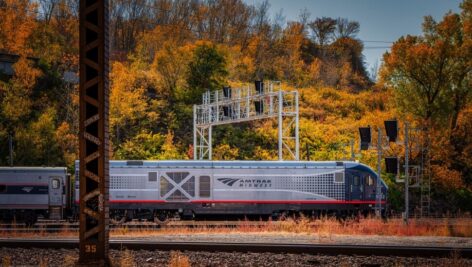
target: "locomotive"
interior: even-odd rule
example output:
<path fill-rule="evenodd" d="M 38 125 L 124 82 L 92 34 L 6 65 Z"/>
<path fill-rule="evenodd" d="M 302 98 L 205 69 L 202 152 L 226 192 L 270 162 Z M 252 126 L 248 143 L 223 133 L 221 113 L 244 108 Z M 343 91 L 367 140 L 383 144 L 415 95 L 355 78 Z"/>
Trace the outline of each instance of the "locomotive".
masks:
<path fill-rule="evenodd" d="M 367 213 L 373 210 L 375 206 L 377 175 L 370 167 L 360 163 L 348 161 L 326 161 L 322 162 L 296 161 L 118 161 L 112 160 L 109 164 L 110 181 L 109 186 L 109 193 L 110 218 L 113 223 L 120 223 L 133 219 L 151 220 L 157 222 L 163 222 L 172 217 L 187 219 L 211 216 L 270 216 L 277 217 L 290 213 L 318 214 L 328 212 L 338 215 L 346 215 L 360 212 Z M 35 168 L 8 167 L 0 169 L 0 218 L 20 217 L 26 219 L 30 223 L 35 221 L 38 215 L 53 219 L 70 217 L 77 218 L 79 206 L 79 179 L 75 180 L 74 189 L 70 190 L 70 178 L 64 168 Z M 388 188 L 380 178 L 382 211 L 385 211 Z M 75 177 L 79 176 L 79 162 L 75 161 Z"/>

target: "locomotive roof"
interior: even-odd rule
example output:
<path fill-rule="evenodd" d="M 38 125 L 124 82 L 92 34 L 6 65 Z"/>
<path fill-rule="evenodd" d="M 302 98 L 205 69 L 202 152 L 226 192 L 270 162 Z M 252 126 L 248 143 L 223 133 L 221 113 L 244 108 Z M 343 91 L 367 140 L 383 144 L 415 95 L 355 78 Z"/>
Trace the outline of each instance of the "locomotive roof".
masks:
<path fill-rule="evenodd" d="M 205 161 L 183 160 L 146 161 L 134 160 L 117 160 L 115 161 L 110 161 L 110 166 L 113 168 L 128 167 L 137 167 L 164 168 L 168 167 L 177 168 L 349 168 L 360 165 L 359 163 L 346 161 Z"/>
<path fill-rule="evenodd" d="M 27 172 L 31 171 L 42 172 L 40 171 L 49 172 L 66 172 L 67 170 L 67 168 L 63 167 L 40 167 L 22 166 L 17 166 L 13 167 L 0 167 L 0 172 Z"/>

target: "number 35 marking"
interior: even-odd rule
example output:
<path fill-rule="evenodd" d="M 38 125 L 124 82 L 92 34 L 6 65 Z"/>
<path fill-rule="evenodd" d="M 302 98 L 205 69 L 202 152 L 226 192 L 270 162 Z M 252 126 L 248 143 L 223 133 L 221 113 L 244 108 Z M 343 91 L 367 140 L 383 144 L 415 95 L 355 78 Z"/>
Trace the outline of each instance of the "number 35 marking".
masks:
<path fill-rule="evenodd" d="M 96 245 L 85 245 L 85 252 L 88 253 L 96 253 L 97 250 Z"/>

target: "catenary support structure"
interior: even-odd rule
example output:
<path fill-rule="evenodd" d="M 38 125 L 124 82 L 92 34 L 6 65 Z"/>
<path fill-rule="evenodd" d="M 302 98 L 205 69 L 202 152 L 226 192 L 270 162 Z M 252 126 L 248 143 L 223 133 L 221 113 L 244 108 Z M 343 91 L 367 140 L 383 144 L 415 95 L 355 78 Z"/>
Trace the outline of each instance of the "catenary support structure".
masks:
<path fill-rule="evenodd" d="M 218 125 L 238 123 L 264 119 L 276 119 L 278 126 L 278 160 L 299 160 L 299 120 L 298 91 L 283 91 L 279 82 L 267 82 L 267 84 L 260 82 L 256 82 L 256 87 L 248 86 L 241 88 L 232 88 L 226 87 L 222 90 L 204 93 L 202 98 L 203 104 L 193 106 L 194 146 L 194 159 L 203 160 L 212 160 L 212 135 L 213 127 Z"/>

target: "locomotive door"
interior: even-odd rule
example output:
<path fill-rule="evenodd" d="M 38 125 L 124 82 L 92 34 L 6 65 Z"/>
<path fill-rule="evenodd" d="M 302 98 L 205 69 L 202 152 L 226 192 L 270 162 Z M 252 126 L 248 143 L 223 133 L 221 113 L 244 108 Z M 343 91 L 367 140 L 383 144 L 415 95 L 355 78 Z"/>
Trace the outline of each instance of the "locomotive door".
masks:
<path fill-rule="evenodd" d="M 363 184 L 361 180 L 361 176 L 360 173 L 356 172 L 353 172 L 351 176 L 350 186 L 350 190 L 351 200 L 361 200 L 363 191 L 362 188 Z"/>
<path fill-rule="evenodd" d="M 49 201 L 49 218 L 52 219 L 61 219 L 62 217 L 62 190 L 61 177 L 53 176 L 49 178 L 49 187 L 48 185 L 49 198 L 48 203 Z"/>

